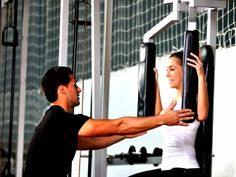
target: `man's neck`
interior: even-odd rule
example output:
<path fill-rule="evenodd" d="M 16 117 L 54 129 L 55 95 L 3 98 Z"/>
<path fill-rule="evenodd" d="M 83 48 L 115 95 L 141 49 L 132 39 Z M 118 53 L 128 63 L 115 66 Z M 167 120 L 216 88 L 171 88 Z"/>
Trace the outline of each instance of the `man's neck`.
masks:
<path fill-rule="evenodd" d="M 74 109 L 69 107 L 67 104 L 64 103 L 66 102 L 62 102 L 56 101 L 50 104 L 53 106 L 59 106 L 63 108 L 65 112 L 72 113 L 74 112 Z"/>

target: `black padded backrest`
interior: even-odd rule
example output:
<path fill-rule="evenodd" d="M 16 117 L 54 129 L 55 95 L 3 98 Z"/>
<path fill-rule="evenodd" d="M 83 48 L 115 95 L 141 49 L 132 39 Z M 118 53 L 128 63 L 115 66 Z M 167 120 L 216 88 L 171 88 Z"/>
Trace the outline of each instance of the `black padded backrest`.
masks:
<path fill-rule="evenodd" d="M 187 58 L 194 58 L 189 54 L 192 53 L 198 55 L 199 51 L 198 42 L 199 44 L 198 35 L 198 31 L 196 30 L 192 31 L 188 31 L 188 29 L 185 33 L 184 45 L 183 56 L 183 84 L 182 103 L 182 108 L 189 108 L 193 110 L 196 114 L 197 103 L 196 102 L 196 98 L 198 89 L 198 85 L 197 74 L 195 68 L 192 67 L 187 65 Z M 189 120 L 191 121 L 185 121 L 188 122 L 193 122 L 193 120 Z"/>
<path fill-rule="evenodd" d="M 156 47 L 154 43 L 142 43 L 140 49 L 140 58 L 138 76 L 138 101 L 137 116 L 150 116 L 155 114 L 155 74 L 153 70 L 155 66 L 156 52 Z"/>
<path fill-rule="evenodd" d="M 212 156 L 212 147 L 213 127 L 213 113 L 214 83 L 214 76 L 215 60 L 213 50 L 211 46 L 209 45 L 205 45 L 200 48 L 200 51 L 202 56 L 204 67 L 205 72 L 208 91 L 209 103 L 209 111 L 207 119 L 203 124 L 202 122 L 197 132 L 197 136 L 195 144 L 196 148 L 196 153 L 198 161 L 203 170 L 204 177 L 211 177 Z"/>

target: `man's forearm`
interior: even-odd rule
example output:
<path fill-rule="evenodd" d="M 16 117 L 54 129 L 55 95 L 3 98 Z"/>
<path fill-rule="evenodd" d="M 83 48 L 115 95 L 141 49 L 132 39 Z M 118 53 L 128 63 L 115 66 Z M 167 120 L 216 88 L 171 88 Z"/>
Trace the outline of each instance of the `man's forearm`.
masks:
<path fill-rule="evenodd" d="M 78 136 L 78 142 L 77 149 L 80 150 L 93 150 L 105 148 L 122 140 L 125 139 L 125 136 L 115 135 L 114 136 L 100 137 L 92 137 Z"/>

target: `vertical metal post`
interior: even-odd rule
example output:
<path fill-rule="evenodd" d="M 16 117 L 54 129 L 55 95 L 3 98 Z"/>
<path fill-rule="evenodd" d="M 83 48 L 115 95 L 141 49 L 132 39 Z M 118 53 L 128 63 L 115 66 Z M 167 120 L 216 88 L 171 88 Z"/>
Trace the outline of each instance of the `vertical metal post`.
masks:
<path fill-rule="evenodd" d="M 12 48 L 13 46 L 12 53 L 12 59 L 11 78 L 11 89 L 10 104 L 10 108 L 9 127 L 9 137 L 8 148 L 7 163 L 6 174 L 7 176 L 11 176 L 11 165 L 12 151 L 12 147 L 13 129 L 14 111 L 14 105 L 15 81 L 15 77 L 16 53 L 16 48 L 18 45 L 18 39 L 17 24 L 17 20 L 18 0 L 14 0 L 14 22 L 13 27 L 14 31 L 13 36 L 13 43 Z"/>
<path fill-rule="evenodd" d="M 217 9 L 208 9 L 208 20 L 207 25 L 208 23 L 207 28 L 207 44 L 211 45 L 212 46 L 214 55 L 215 55 L 216 45 L 217 28 Z"/>
<path fill-rule="evenodd" d="M 100 118 L 101 116 L 101 95 L 100 86 L 101 88 L 100 79 L 100 68 L 101 70 L 100 62 L 100 31 L 100 0 L 95 0 L 97 1 L 91 1 L 91 25 L 91 29 L 92 49 L 92 117 L 96 118 Z M 103 177 L 105 176 L 100 176 L 101 172 L 100 164 L 101 165 L 102 165 L 99 161 L 99 151 L 93 151 L 92 156 L 92 172 L 91 172 L 93 177 Z"/>
<path fill-rule="evenodd" d="M 79 0 L 75 0 L 75 8 L 74 23 L 74 33 L 73 48 L 72 66 L 72 70 L 75 77 L 76 75 L 76 67 L 77 53 L 77 49 L 78 33 L 78 25 L 79 9 Z"/>
<path fill-rule="evenodd" d="M 189 15 L 188 26 L 188 30 L 195 30 L 197 27 L 197 7 L 193 7 L 189 6 Z"/>
<path fill-rule="evenodd" d="M 101 97 L 101 103 L 102 101 L 101 108 L 101 116 L 102 118 L 106 118 L 108 117 L 109 103 L 109 92 L 110 80 L 111 60 L 111 53 L 112 45 L 111 47 L 112 33 L 112 13 L 113 1 L 108 0 L 104 0 L 104 32 L 103 53 L 102 62 L 103 60 L 102 67 L 102 76 Z M 107 149 L 105 148 L 100 150 L 95 151 L 95 156 L 94 154 L 95 162 L 95 170 L 93 176 L 94 177 L 106 177 L 107 175 L 107 164 L 106 159 Z"/>
<path fill-rule="evenodd" d="M 16 172 L 16 177 L 22 177 L 23 162 L 24 146 L 24 128 L 25 118 L 26 88 L 27 63 L 28 47 L 28 37 L 29 17 L 29 0 L 24 0 L 23 7 L 23 17 L 22 22 L 23 20 L 22 30 L 22 34 L 21 51 L 20 80 L 20 85 L 19 104 L 19 115 L 18 124 L 17 143 Z"/>
<path fill-rule="evenodd" d="M 208 55 L 213 57 L 208 58 L 207 65 L 208 63 L 207 74 L 206 72 L 208 86 L 209 108 L 209 112 L 207 120 L 205 121 L 204 128 L 204 133 L 205 131 L 204 138 L 204 145 L 205 143 L 204 150 L 204 162 L 205 160 L 204 167 L 204 175 L 207 177 L 212 175 L 212 158 L 213 130 L 213 121 L 214 115 L 213 116 L 214 105 L 214 94 L 215 66 L 215 59 L 216 45 L 217 25 L 217 9 L 208 9 L 208 13 L 207 34 L 207 43 L 210 47 L 211 45 L 212 53 L 213 54 L 209 53 Z"/>
<path fill-rule="evenodd" d="M 67 0 L 61 0 L 60 9 L 60 29 L 59 46 L 59 54 L 58 65 L 61 66 L 67 66 L 67 62 L 68 44 L 68 27 L 69 5 L 69 1 Z"/>
<path fill-rule="evenodd" d="M 102 117 L 106 118 L 108 117 L 109 101 L 109 93 L 110 79 L 111 63 L 112 39 L 112 13 L 113 1 L 105 0 L 104 3 L 105 8 L 104 15 L 104 31 L 103 54 L 102 61 L 103 59 L 102 78 Z"/>
<path fill-rule="evenodd" d="M 92 1 L 91 9 L 92 11 L 91 19 L 92 21 L 91 35 L 92 43 L 92 57 L 92 86 L 93 84 L 92 93 L 92 115 L 94 118 L 98 118 L 101 116 L 100 91 L 100 71 L 101 67 L 100 60 L 100 0 L 95 0 L 97 1 Z"/>

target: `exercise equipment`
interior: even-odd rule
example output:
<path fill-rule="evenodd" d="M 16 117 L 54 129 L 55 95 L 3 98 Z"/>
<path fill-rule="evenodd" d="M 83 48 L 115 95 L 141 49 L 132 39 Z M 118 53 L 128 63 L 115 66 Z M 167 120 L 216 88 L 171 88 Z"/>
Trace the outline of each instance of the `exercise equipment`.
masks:
<path fill-rule="evenodd" d="M 134 154 L 136 151 L 136 150 L 135 146 L 130 146 L 129 150 L 128 151 L 128 156 L 126 158 L 129 164 L 132 165 L 133 165 L 136 159 L 132 157 L 135 157 Z"/>
<path fill-rule="evenodd" d="M 11 160 L 13 156 L 13 141 L 13 133 L 14 125 L 13 127 L 14 115 L 14 108 L 15 88 L 15 82 L 16 62 L 16 49 L 18 45 L 18 39 L 17 22 L 18 0 L 14 0 L 14 4 L 11 4 L 14 10 L 11 21 L 9 24 L 9 26 L 5 27 L 2 33 L 2 45 L 12 47 L 12 64 L 11 69 L 12 67 L 11 74 L 11 89 L 10 94 L 11 92 L 10 99 L 10 104 L 9 123 L 9 133 L 8 142 L 7 161 L 5 167 L 0 171 L 1 175 L 1 177 L 10 177 L 14 176 L 12 173 L 12 164 Z M 8 32 L 12 35 L 10 41 L 7 37 Z M 13 24 L 12 22 L 13 19 Z"/>
<path fill-rule="evenodd" d="M 153 154 L 155 156 L 160 156 L 161 157 L 163 153 L 163 150 L 160 148 L 156 147 L 155 149 L 154 147 Z M 155 163 L 152 165 L 157 166 L 160 164 L 155 164 Z"/>
<path fill-rule="evenodd" d="M 140 58 L 138 74 L 138 102 L 137 115 L 142 117 L 143 116 L 150 116 L 155 114 L 155 94 L 156 96 L 155 89 L 155 74 L 152 69 L 156 66 L 155 65 L 156 47 L 154 43 L 142 43 L 140 49 Z"/>
<path fill-rule="evenodd" d="M 15 27 L 11 24 L 10 25 L 5 27 L 2 32 L 2 45 L 7 46 L 12 46 L 10 47 L 18 46 L 18 38 L 13 37 L 16 36 L 14 35 L 18 36 L 18 32 Z"/>
<path fill-rule="evenodd" d="M 208 116 L 205 122 L 201 124 L 198 130 L 195 144 L 196 152 L 196 156 L 199 164 L 203 170 L 204 177 L 208 177 L 211 176 L 212 160 L 212 147 L 213 127 L 213 112 L 214 84 L 214 80 L 215 60 L 213 50 L 211 46 L 209 45 L 205 45 L 201 47 L 200 46 L 200 51 L 202 58 L 205 72 L 207 85 L 208 93 L 209 105 L 209 109 Z"/>
<path fill-rule="evenodd" d="M 161 163 L 162 157 L 162 149 L 161 149 L 157 147 L 153 150 L 153 153 L 148 153 L 146 147 L 141 147 L 139 152 L 136 152 L 136 149 L 133 145 L 129 147 L 128 153 L 122 153 L 115 155 L 108 155 L 107 158 L 107 164 L 110 165 L 125 165 L 144 164 L 154 164 L 152 165 L 157 166 Z"/>
<path fill-rule="evenodd" d="M 187 58 L 194 58 L 189 54 L 192 53 L 198 55 L 199 47 L 198 42 L 199 44 L 198 35 L 198 31 L 196 30 L 192 30 L 194 31 L 187 30 L 185 33 L 184 47 L 183 54 L 183 84 L 182 103 L 182 108 L 188 108 L 192 109 L 195 113 L 195 119 L 197 115 L 196 112 L 197 108 L 197 104 L 196 99 L 198 88 L 198 77 L 195 68 L 192 67 L 187 65 Z M 189 121 L 184 121 L 189 123 L 195 121 L 193 120 L 187 120 Z"/>
<path fill-rule="evenodd" d="M 91 4 L 86 1 L 82 1 L 83 4 L 85 8 L 84 13 L 84 20 L 79 20 L 79 5 L 80 1 L 79 0 L 75 0 L 74 3 L 74 15 L 72 21 L 71 19 L 71 23 L 73 26 L 73 46 L 72 65 L 72 71 L 74 75 L 75 76 L 76 76 L 77 60 L 78 53 L 77 55 L 78 49 L 78 29 L 79 25 L 82 25 L 84 28 L 84 33 L 83 37 L 84 43 L 83 42 L 82 65 L 82 69 L 81 67 L 82 73 L 82 81 L 81 88 L 83 92 L 84 90 L 84 79 L 86 78 L 85 75 L 85 70 L 87 62 L 87 26 L 91 26 L 91 21 L 89 21 L 87 20 L 88 16 L 88 7 L 91 7 Z M 89 150 L 88 161 L 88 177 L 92 176 L 91 175 L 92 167 L 92 150 Z M 82 101 L 81 106 L 81 110 L 83 110 L 84 102 Z M 68 177 L 71 177 L 71 172 L 70 170 Z M 82 94 L 82 96 L 81 100 L 84 100 L 83 98 L 84 94 Z M 80 162 L 79 164 L 79 172 L 80 170 Z"/>
<path fill-rule="evenodd" d="M 147 150 L 145 147 L 141 147 L 140 151 L 141 155 L 140 153 L 140 160 L 139 158 L 140 162 L 146 163 L 144 162 L 147 162 L 148 155 Z"/>

